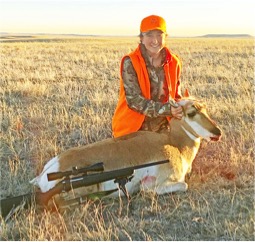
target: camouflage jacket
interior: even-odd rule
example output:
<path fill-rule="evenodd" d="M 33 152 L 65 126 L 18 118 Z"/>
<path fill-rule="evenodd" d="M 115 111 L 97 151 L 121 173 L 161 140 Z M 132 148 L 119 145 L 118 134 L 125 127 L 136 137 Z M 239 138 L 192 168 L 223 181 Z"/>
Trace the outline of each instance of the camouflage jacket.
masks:
<path fill-rule="evenodd" d="M 131 109 L 143 114 L 146 116 L 143 124 L 140 130 L 148 130 L 157 132 L 163 129 L 168 127 L 168 122 L 166 118 L 167 116 L 171 116 L 171 105 L 176 106 L 175 102 L 170 102 L 167 100 L 169 92 L 166 80 L 163 66 L 165 62 L 166 58 L 166 52 L 164 48 L 162 50 L 162 56 L 163 56 L 161 65 L 159 67 L 155 67 L 151 64 L 144 45 L 140 43 L 142 55 L 145 61 L 149 76 L 151 86 L 150 90 L 151 98 L 150 100 L 145 98 L 142 94 L 137 77 L 136 72 L 129 57 L 125 57 L 122 75 L 126 97 L 127 104 Z M 180 98 L 180 94 L 179 96 L 175 98 Z"/>

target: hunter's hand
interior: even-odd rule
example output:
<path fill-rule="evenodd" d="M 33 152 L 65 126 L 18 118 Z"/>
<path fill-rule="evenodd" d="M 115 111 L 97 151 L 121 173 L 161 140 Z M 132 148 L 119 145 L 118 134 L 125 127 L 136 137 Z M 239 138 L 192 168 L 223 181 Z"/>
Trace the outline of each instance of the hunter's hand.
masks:
<path fill-rule="evenodd" d="M 183 111 L 181 106 L 175 107 L 171 106 L 171 113 L 173 118 L 181 119 L 183 116 Z"/>

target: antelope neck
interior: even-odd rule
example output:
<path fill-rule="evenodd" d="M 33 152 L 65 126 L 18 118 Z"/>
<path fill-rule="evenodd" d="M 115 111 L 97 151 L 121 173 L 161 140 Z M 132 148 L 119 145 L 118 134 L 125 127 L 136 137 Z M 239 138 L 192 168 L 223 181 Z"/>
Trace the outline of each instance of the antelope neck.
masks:
<path fill-rule="evenodd" d="M 200 137 L 192 128 L 188 123 L 184 122 L 181 126 L 181 127 L 189 137 L 190 138 L 194 141 L 197 142 L 199 142 Z"/>

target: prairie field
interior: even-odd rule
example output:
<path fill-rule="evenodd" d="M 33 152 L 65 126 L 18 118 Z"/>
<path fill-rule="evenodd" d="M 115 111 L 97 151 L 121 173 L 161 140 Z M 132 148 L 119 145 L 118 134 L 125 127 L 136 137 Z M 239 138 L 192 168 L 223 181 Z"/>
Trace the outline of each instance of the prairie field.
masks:
<path fill-rule="evenodd" d="M 222 38 L 168 38 L 167 46 L 181 58 L 183 64 L 182 79 L 182 91 L 187 87 L 191 95 L 206 103 L 210 116 L 218 123 L 224 133 L 221 141 L 215 143 L 203 141 L 199 152 L 193 164 L 193 172 L 188 181 L 189 187 L 188 192 L 159 195 L 137 193 L 132 198 L 132 211 L 128 211 L 125 200 L 106 198 L 100 201 L 89 201 L 82 205 L 60 213 L 38 210 L 35 206 L 21 211 L 8 221 L 1 219 L 0 240 L 13 240 L 254 240 L 254 65 L 254 39 Z M 47 161 L 68 148 L 85 145 L 111 137 L 111 119 L 117 103 L 119 91 L 119 68 L 121 57 L 135 48 L 139 41 L 138 37 L 109 37 L 39 38 L 4 41 L 0 42 L 0 69 L 1 131 L 0 164 L 1 174 L 0 199 L 32 192 L 34 188 L 28 183 L 34 176 L 39 174 Z"/>

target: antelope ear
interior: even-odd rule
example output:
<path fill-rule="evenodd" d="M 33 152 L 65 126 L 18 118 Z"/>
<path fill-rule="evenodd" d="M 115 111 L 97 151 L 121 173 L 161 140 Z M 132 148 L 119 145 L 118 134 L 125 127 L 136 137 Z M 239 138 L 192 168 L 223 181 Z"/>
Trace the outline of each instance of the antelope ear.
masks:
<path fill-rule="evenodd" d="M 184 93 L 184 97 L 189 97 L 190 95 L 188 89 L 186 88 Z"/>

